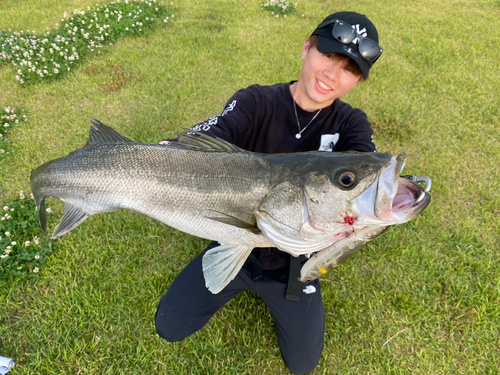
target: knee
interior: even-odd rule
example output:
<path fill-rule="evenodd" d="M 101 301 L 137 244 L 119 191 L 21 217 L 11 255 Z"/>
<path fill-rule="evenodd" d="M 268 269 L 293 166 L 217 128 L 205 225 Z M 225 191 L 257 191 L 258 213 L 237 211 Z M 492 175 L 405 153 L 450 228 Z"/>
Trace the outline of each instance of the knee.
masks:
<path fill-rule="evenodd" d="M 155 318 L 155 326 L 157 334 L 162 338 L 170 342 L 175 342 L 180 341 L 189 335 L 182 321 L 176 318 L 175 314 L 171 308 L 170 311 L 157 311 Z"/>
<path fill-rule="evenodd" d="M 300 362 L 295 359 L 290 361 L 285 362 L 286 365 L 290 372 L 295 375 L 299 375 L 306 374 L 313 371 L 317 366 L 319 362 L 319 358 L 317 361 L 300 361 Z"/>
<path fill-rule="evenodd" d="M 286 353 L 282 353 L 282 357 L 285 363 L 285 364 L 292 374 L 298 375 L 301 374 L 306 374 L 314 370 L 317 366 L 321 357 L 322 350 L 322 346 L 320 350 L 303 353 L 295 351 L 289 351 Z"/>

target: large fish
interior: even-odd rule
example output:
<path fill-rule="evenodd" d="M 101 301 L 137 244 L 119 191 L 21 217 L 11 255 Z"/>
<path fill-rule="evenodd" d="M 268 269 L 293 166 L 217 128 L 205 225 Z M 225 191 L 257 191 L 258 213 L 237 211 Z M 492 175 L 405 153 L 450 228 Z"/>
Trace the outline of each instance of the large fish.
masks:
<path fill-rule="evenodd" d="M 31 172 L 31 186 L 37 205 L 42 230 L 47 231 L 47 219 L 44 201 L 46 197 L 58 197 L 65 205 L 63 217 L 54 230 L 53 238 L 66 234 L 92 215 L 124 209 L 145 214 L 181 231 L 200 237 L 217 241 L 221 244 L 206 253 L 203 260 L 203 268 L 206 285 L 211 292 L 218 293 L 236 276 L 253 248 L 274 246 L 293 255 L 314 254 L 302 268 L 301 281 L 312 280 L 325 273 L 379 234 L 385 227 L 411 220 L 421 213 L 431 200 L 420 184 L 400 177 L 404 164 L 405 154 L 394 157 L 389 153 L 345 153 L 315 152 L 267 155 L 245 151 L 220 139 L 193 133 L 181 134 L 179 143 L 168 145 L 138 143 L 97 121 L 93 120 L 87 145 L 65 157 L 50 161 Z M 430 180 L 424 178 L 426 189 L 430 188 Z"/>

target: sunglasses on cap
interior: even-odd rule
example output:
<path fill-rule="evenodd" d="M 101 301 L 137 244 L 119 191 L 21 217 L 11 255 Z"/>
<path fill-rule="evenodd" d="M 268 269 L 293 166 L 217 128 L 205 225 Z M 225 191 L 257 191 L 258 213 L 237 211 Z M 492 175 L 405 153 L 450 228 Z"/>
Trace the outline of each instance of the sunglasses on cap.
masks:
<path fill-rule="evenodd" d="M 360 34 L 356 31 L 355 27 L 346 22 L 336 19 L 325 22 L 319 25 L 317 29 L 323 28 L 332 24 L 335 23 L 332 30 L 332 35 L 334 39 L 343 44 L 348 44 L 352 43 L 357 39 L 359 39 L 358 44 L 358 51 L 365 60 L 373 62 L 376 61 L 383 51 L 381 47 L 373 40 Z"/>

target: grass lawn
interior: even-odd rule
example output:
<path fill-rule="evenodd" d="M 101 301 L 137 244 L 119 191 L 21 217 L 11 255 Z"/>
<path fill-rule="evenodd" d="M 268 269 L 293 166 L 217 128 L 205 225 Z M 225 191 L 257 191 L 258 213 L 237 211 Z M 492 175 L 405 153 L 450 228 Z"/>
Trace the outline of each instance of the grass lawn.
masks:
<path fill-rule="evenodd" d="M 137 141 L 157 142 L 220 112 L 224 103 L 236 90 L 257 83 L 265 85 L 299 78 L 301 44 L 325 16 L 336 11 L 351 10 L 367 14 L 377 26 L 384 52 L 368 79 L 343 99 L 365 111 L 373 124 L 378 151 L 407 152 L 406 174 L 427 175 L 432 179 L 432 204 L 415 221 L 392 228 L 322 280 L 323 297 L 327 319 L 325 348 L 321 362 L 313 374 L 497 374 L 500 355 L 500 171 L 499 95 L 500 91 L 500 4 L 499 0 L 405 1 L 390 0 L 346 2 L 308 0 L 297 3 L 298 15 L 275 19 L 254 0 L 186 0 L 163 3 L 175 17 L 147 35 L 122 38 L 54 82 L 20 85 L 11 66 L 0 64 L 0 107 L 22 107 L 30 118 L 10 131 L 9 157 L 0 162 L 0 196 L 3 203 L 29 189 L 29 171 L 45 162 L 67 154 L 86 143 L 90 118 L 96 118 Z M 153 325 L 157 303 L 180 271 L 208 242 L 182 233 L 129 211 L 95 216 L 61 239 L 34 283 L 0 283 L 0 355 L 17 359 L 13 374 L 287 374 L 278 349 L 272 317 L 261 300 L 251 293 L 243 293 L 218 312 L 203 330 L 174 345 L 158 338 Z M 0 0 L 0 30 L 53 30 L 65 12 L 96 5 L 88 0 Z M 62 205 L 56 200 L 50 200 L 53 211 L 49 231 L 53 229 L 62 213 Z"/>

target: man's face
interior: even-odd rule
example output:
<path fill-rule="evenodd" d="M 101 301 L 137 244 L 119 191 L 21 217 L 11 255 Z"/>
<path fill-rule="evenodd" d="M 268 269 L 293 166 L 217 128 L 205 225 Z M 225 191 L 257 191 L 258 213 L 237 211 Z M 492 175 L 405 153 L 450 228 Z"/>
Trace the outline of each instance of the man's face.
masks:
<path fill-rule="evenodd" d="M 354 88 L 359 81 L 361 77 L 349 68 L 349 60 L 339 55 L 332 53 L 321 53 L 314 47 L 310 48 L 309 39 L 307 39 L 303 46 L 302 53 L 304 60 L 297 88 L 294 92 L 294 96 L 298 105 L 305 110 L 312 111 L 331 105 L 335 99 L 339 98 Z"/>

